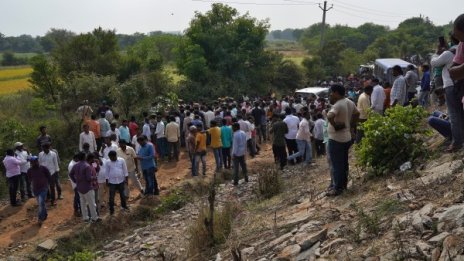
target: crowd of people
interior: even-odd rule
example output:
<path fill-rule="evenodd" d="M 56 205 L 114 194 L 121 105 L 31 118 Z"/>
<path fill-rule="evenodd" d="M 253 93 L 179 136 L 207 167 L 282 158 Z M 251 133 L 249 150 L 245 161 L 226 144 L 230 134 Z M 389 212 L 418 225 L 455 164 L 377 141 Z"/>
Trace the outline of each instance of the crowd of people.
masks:
<path fill-rule="evenodd" d="M 128 119 L 123 119 L 104 101 L 95 112 L 85 101 L 77 110 L 82 119 L 82 132 L 79 136 L 78 145 L 79 150 L 68 165 L 67 174 L 74 192 L 74 213 L 87 222 L 100 222 L 101 210 L 108 206 L 110 215 L 115 213 L 115 195 L 119 192 L 121 211 L 128 211 L 129 184 L 141 192 L 140 196 L 149 197 L 159 195 L 159 188 L 156 176 L 159 164 L 169 161 L 178 162 L 183 147 L 189 159 L 192 177 L 205 176 L 208 169 L 206 164 L 208 151 L 214 155 L 214 171 L 233 169 L 233 185 L 238 186 L 241 172 L 245 182 L 248 182 L 247 158 L 252 158 L 261 153 L 261 145 L 270 141 L 275 163 L 283 170 L 287 165 L 302 164 L 310 168 L 314 157 L 326 156 L 330 167 L 331 180 L 327 196 L 337 196 L 347 189 L 349 168 L 348 156 L 351 145 L 362 140 L 363 134 L 357 127 L 358 123 L 367 121 L 372 112 L 382 115 L 386 109 L 393 106 L 404 106 L 410 104 L 417 95 L 418 104 L 427 107 L 431 85 L 440 85 L 436 72 L 441 65 L 440 75 L 443 83 L 450 122 L 446 130 L 442 121 L 448 117 L 435 112 L 429 123 L 451 140 L 449 151 L 455 151 L 462 147 L 464 85 L 462 87 L 464 56 L 464 14 L 456 19 L 452 43 L 462 42 L 447 48 L 440 46 L 431 63 L 433 74 L 428 65 L 423 65 L 420 92 L 416 95 L 416 83 L 419 77 L 411 67 L 404 75 L 401 66 L 393 66 L 394 82 L 390 85 L 368 76 L 356 81 L 359 86 L 353 86 L 353 79 L 340 79 L 330 85 L 328 101 L 323 97 L 292 95 L 278 99 L 273 96 L 234 99 L 226 97 L 210 103 L 187 103 L 180 101 L 179 105 L 165 110 L 157 110 L 156 104 L 139 118 L 132 116 Z M 62 197 L 60 159 L 58 153 L 52 146 L 52 138 L 47 133 L 47 127 L 42 125 L 37 141 L 38 156 L 32 155 L 21 142 L 16 142 L 13 149 L 7 151 L 4 163 L 8 180 L 11 206 L 18 206 L 29 198 L 36 197 L 39 207 L 38 219 L 40 224 L 47 218 L 46 201 L 53 207 Z M 21 200 L 17 199 L 18 188 Z"/>

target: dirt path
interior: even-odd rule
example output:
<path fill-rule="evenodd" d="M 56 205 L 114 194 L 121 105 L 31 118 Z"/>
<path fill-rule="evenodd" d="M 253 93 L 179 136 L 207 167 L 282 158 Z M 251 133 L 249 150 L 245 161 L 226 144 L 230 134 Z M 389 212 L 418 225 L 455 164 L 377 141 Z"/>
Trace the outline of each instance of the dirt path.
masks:
<path fill-rule="evenodd" d="M 48 218 L 40 228 L 37 224 L 37 205 L 36 200 L 30 199 L 20 207 L 13 208 L 7 204 L 0 207 L 0 259 L 11 253 L 27 252 L 34 248 L 39 243 L 47 239 L 55 239 L 69 234 L 84 225 L 82 219 L 73 215 L 73 199 L 74 195 L 70 183 L 63 180 L 62 185 L 64 199 L 57 201 L 57 207 L 51 207 L 47 204 Z M 186 151 L 181 151 L 179 162 L 160 162 L 157 177 L 162 193 L 183 180 L 191 178 L 190 171 L 190 163 Z M 262 146 L 262 154 L 254 159 L 247 160 L 249 165 L 269 157 L 272 152 L 269 145 L 266 144 Z M 207 166 L 208 171 L 207 176 L 211 175 L 214 168 L 214 158 L 212 153 L 208 153 Z M 139 194 L 136 188 L 132 187 L 129 202 L 130 206 L 138 204 L 138 199 L 133 199 Z M 103 209 L 101 215 L 104 219 L 108 214 L 108 209 Z M 60 175 L 67 175 L 63 171 Z"/>

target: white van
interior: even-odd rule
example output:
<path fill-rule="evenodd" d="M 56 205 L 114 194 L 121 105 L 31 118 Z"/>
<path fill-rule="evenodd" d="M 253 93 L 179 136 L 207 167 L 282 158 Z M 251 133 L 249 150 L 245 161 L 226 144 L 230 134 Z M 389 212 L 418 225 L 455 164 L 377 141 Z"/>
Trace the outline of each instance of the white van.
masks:
<path fill-rule="evenodd" d="M 398 65 L 402 68 L 404 73 L 406 72 L 406 69 L 408 65 L 414 65 L 412 64 L 401 59 L 395 58 L 386 58 L 384 59 L 376 59 L 375 61 L 373 75 L 377 78 L 382 82 L 388 82 L 393 85 L 394 78 L 395 78 L 392 73 L 392 68 L 397 65 Z M 418 73 L 417 68 L 414 64 L 415 69 L 416 73 Z"/>

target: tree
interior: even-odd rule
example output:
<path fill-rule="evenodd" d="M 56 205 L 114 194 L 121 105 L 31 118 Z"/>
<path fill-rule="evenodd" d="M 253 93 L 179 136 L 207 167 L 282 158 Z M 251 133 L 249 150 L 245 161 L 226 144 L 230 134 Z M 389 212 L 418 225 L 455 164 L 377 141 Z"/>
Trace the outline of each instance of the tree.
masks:
<path fill-rule="evenodd" d="M 46 56 L 42 55 L 38 55 L 33 57 L 30 62 L 33 69 L 29 82 L 30 82 L 33 90 L 41 97 L 45 99 L 54 103 L 57 103 L 60 92 L 62 88 L 62 81 L 60 80 L 58 68 L 55 64 L 48 60 Z"/>
<path fill-rule="evenodd" d="M 196 13 L 195 18 L 191 21 L 190 26 L 186 31 L 184 37 L 179 46 L 177 64 L 180 73 L 186 75 L 188 79 L 185 83 L 185 90 L 194 91 L 194 88 L 201 87 L 200 91 L 208 97 L 231 95 L 237 96 L 243 94 L 259 94 L 266 90 L 271 80 L 275 64 L 275 55 L 265 50 L 265 38 L 269 24 L 265 21 L 258 21 L 247 14 L 240 16 L 236 9 L 222 4 L 213 4 L 212 9 L 204 14 Z"/>
<path fill-rule="evenodd" d="M 75 38 L 75 33 L 71 31 L 69 31 L 65 29 L 61 29 L 51 28 L 44 36 L 40 38 L 40 43 L 42 47 L 42 49 L 46 52 L 50 52 L 56 48 L 62 47 L 64 45 L 70 42 L 70 41 L 74 36 Z"/>
<path fill-rule="evenodd" d="M 314 85 L 317 81 L 322 79 L 325 78 L 326 74 L 324 70 L 320 65 L 321 65 L 321 57 L 317 56 L 313 56 L 312 58 L 305 58 L 302 63 L 305 70 L 306 77 L 309 85 Z"/>
<path fill-rule="evenodd" d="M 281 90 L 286 91 L 290 91 L 292 92 L 302 87 L 304 83 L 304 76 L 301 69 L 292 61 L 285 60 L 280 63 L 277 67 L 275 75 L 273 81 L 272 79 L 272 84 Z"/>
<path fill-rule="evenodd" d="M 343 75 L 347 75 L 351 73 L 356 73 L 357 70 L 359 66 L 360 65 L 364 63 L 364 58 L 360 53 L 353 49 L 349 48 L 346 49 L 340 52 L 339 69 L 341 74 Z"/>

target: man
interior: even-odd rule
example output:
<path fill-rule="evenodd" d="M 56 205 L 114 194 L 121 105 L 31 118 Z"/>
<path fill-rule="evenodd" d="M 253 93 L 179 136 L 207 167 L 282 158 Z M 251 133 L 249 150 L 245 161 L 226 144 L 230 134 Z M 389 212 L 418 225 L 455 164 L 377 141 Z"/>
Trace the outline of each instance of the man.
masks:
<path fill-rule="evenodd" d="M 273 138 L 272 141 L 272 148 L 275 159 L 280 162 L 280 168 L 282 171 L 287 163 L 287 154 L 285 146 L 286 144 L 285 140 L 285 136 L 288 132 L 288 127 L 286 123 L 282 121 L 281 117 L 277 114 L 273 114 L 272 118 L 273 122 L 270 132 Z"/>
<path fill-rule="evenodd" d="M 251 113 L 255 120 L 255 127 L 257 131 L 259 145 L 260 144 L 263 142 L 261 141 L 265 141 L 265 125 L 263 129 L 262 123 L 263 125 L 263 118 L 265 118 L 265 113 L 263 109 L 259 106 L 259 102 L 255 102 L 254 104 L 254 108 L 252 109 Z"/>
<path fill-rule="evenodd" d="M 208 105 L 207 110 L 204 114 L 206 126 L 206 129 L 208 129 L 212 126 L 210 124 L 212 120 L 213 120 L 215 116 L 213 111 L 212 110 L 211 106 L 209 106 Z"/>
<path fill-rule="evenodd" d="M 329 98 L 332 106 L 327 116 L 329 124 L 328 129 L 329 140 L 328 143 L 328 151 L 331 162 L 332 181 L 327 194 L 329 196 L 335 196 L 339 195 L 347 188 L 349 167 L 348 158 L 349 149 L 352 143 L 352 133 L 356 127 L 356 124 L 359 117 L 359 113 L 354 103 L 345 97 L 345 87 L 338 85 L 332 85 L 330 88 L 330 94 Z"/>
<path fill-rule="evenodd" d="M 143 136 L 138 137 L 137 142 L 141 145 L 137 155 L 137 159 L 140 160 L 142 170 L 146 185 L 145 191 L 145 195 L 159 195 L 159 190 L 156 177 L 156 164 L 154 160 L 155 154 L 154 147 L 148 144 L 146 136 L 142 135 Z"/>
<path fill-rule="evenodd" d="M 251 157 L 254 157 L 255 155 L 255 150 L 253 147 L 252 141 L 251 138 L 252 127 L 250 122 L 246 119 L 244 119 L 244 115 L 246 114 L 239 114 L 238 116 L 237 114 L 238 123 L 240 127 L 240 131 L 241 130 L 245 133 L 247 140 L 247 146 Z"/>
<path fill-rule="evenodd" d="M 81 210 L 81 212 L 84 222 L 96 222 L 101 221 L 97 214 L 96 208 L 95 197 L 95 193 L 92 186 L 92 171 L 91 167 L 86 160 L 86 156 L 83 152 L 79 152 L 77 156 L 78 162 L 73 166 L 69 175 L 72 181 L 76 184 L 76 188 L 79 194 Z M 89 210 L 90 212 L 90 218 L 89 215 Z"/>
<path fill-rule="evenodd" d="M 370 101 L 370 97 L 373 91 L 373 87 L 369 85 L 364 88 L 364 92 L 360 95 L 358 99 L 357 108 L 359 112 L 359 122 L 362 123 L 367 121 L 369 114 L 369 110 L 371 106 Z M 360 143 L 364 135 L 364 132 L 359 127 L 356 131 L 356 143 Z"/>
<path fill-rule="evenodd" d="M 131 140 L 136 134 L 137 136 L 137 134 L 139 127 L 137 123 L 136 124 L 136 120 L 135 116 L 131 116 L 131 118 L 128 126 L 130 131 L 130 136 Z"/>
<path fill-rule="evenodd" d="M 240 131 L 240 125 L 237 123 L 233 123 L 232 128 L 234 133 L 233 136 L 233 142 L 232 153 L 234 173 L 234 186 L 238 186 L 239 176 L 239 168 L 240 166 L 246 182 L 248 182 L 247 169 L 245 157 L 247 144 L 246 135 L 241 129 Z"/>
<path fill-rule="evenodd" d="M 80 201 L 79 192 L 77 191 L 76 184 L 71 179 L 69 175 L 70 175 L 72 169 L 79 161 L 78 156 L 80 155 L 76 154 L 73 157 L 73 158 L 68 165 L 68 175 L 72 188 L 74 192 L 74 198 L 73 202 L 74 216 L 79 217 L 81 216 L 81 212 Z"/>
<path fill-rule="evenodd" d="M 185 114 L 185 116 L 183 120 L 183 134 L 185 137 L 186 140 L 190 133 L 190 132 L 189 128 L 193 119 L 192 119 L 190 111 L 186 111 Z"/>
<path fill-rule="evenodd" d="M 313 131 L 314 135 L 314 139 L 316 148 L 316 152 L 318 156 L 326 155 L 325 154 L 324 134 L 324 126 L 326 123 L 321 112 L 316 115 L 317 120 L 315 121 L 315 125 Z"/>
<path fill-rule="evenodd" d="M 407 103 L 409 104 L 413 98 L 414 98 L 417 91 L 416 89 L 418 80 L 419 78 L 416 72 L 415 71 L 415 66 L 411 64 L 407 66 L 407 71 L 404 77 L 405 83 L 406 81 L 407 91 Z"/>
<path fill-rule="evenodd" d="M 82 120 L 84 122 L 88 121 L 90 118 L 90 116 L 93 112 L 92 108 L 88 105 L 88 100 L 84 100 L 80 105 L 76 111 L 76 113 Z"/>
<path fill-rule="evenodd" d="M 127 206 L 125 193 L 124 192 L 125 188 L 125 184 L 127 184 L 128 180 L 128 171 L 125 160 L 122 158 L 117 157 L 117 154 L 114 150 L 109 153 L 109 158 L 110 160 L 106 162 L 105 166 L 105 170 L 107 179 L 107 183 L 109 187 L 109 203 L 110 215 L 114 215 L 114 197 L 117 190 L 120 196 L 121 207 L 125 210 L 129 210 Z"/>
<path fill-rule="evenodd" d="M 149 118 L 145 118 L 144 120 L 144 124 L 142 128 L 142 134 L 150 139 L 151 139 L 152 134 L 151 132 L 151 128 Z"/>
<path fill-rule="evenodd" d="M 202 164 L 202 173 L 204 177 L 206 174 L 206 136 L 205 132 L 199 132 L 199 130 L 196 134 L 195 141 L 195 168 L 196 166 L 195 172 L 198 176 L 200 160 Z"/>
<path fill-rule="evenodd" d="M 393 107 L 397 105 L 404 106 L 406 105 L 407 101 L 407 87 L 406 82 L 403 76 L 402 68 L 398 65 L 395 65 L 392 69 L 392 73 L 395 78 L 393 85 L 391 89 L 390 98 L 390 103 L 391 107 Z"/>
<path fill-rule="evenodd" d="M 109 137 L 113 136 L 113 134 L 116 138 L 116 143 L 118 143 L 120 138 L 120 133 L 118 128 L 116 128 L 116 123 L 111 123 L 110 125 L 110 129 L 111 130 L 107 131 L 106 136 Z"/>
<path fill-rule="evenodd" d="M 221 153 L 223 158 L 222 160 L 224 168 L 226 169 L 230 169 L 231 167 L 231 149 L 230 151 L 232 144 L 233 134 L 231 126 L 227 126 L 227 119 L 222 119 L 221 136 L 222 149 Z"/>
<path fill-rule="evenodd" d="M 128 173 L 128 177 L 130 178 L 133 185 L 135 185 L 142 195 L 144 194 L 143 188 L 136 174 L 138 172 L 137 155 L 135 151 L 132 147 L 128 146 L 124 140 L 120 140 L 119 145 L 120 146 L 117 150 L 117 156 L 120 158 L 124 159 L 126 164 Z M 125 188 L 125 195 L 129 200 L 130 196 L 130 189 L 128 185 Z"/>
<path fill-rule="evenodd" d="M 428 107 L 429 103 L 430 83 L 430 78 L 429 65 L 425 64 L 423 66 L 422 64 L 422 69 L 423 75 L 421 79 L 421 86 L 419 95 L 418 99 L 419 103 L 423 108 Z"/>
<path fill-rule="evenodd" d="M 196 126 L 197 130 L 198 131 L 202 131 L 204 130 L 204 126 L 199 114 L 195 114 L 193 119 L 191 123 L 195 126 Z"/>
<path fill-rule="evenodd" d="M 379 83 L 379 80 L 376 78 L 372 80 L 372 85 L 374 85 L 374 87 L 371 96 L 371 109 L 375 112 L 382 115 L 384 111 L 384 104 L 386 97 L 385 92 L 383 88 Z"/>
<path fill-rule="evenodd" d="M 439 111 L 434 111 L 430 117 L 428 119 L 428 124 L 434 129 L 440 133 L 447 141 L 451 142 L 452 140 L 452 130 L 451 123 L 450 123 L 448 115 Z"/>
<path fill-rule="evenodd" d="M 31 188 L 31 183 L 29 179 L 28 180 L 27 172 L 30 167 L 30 163 L 27 161 L 30 156 L 30 154 L 26 148 L 25 150 L 23 143 L 19 142 L 15 142 L 15 153 L 16 157 L 22 161 L 24 163 L 20 165 L 21 177 L 20 175 L 19 188 L 20 192 L 22 201 L 25 201 L 26 197 L 26 191 L 27 193 L 28 198 L 33 198 L 33 196 Z"/>
<path fill-rule="evenodd" d="M 83 151 L 83 146 L 86 142 L 89 146 L 89 151 L 92 153 L 96 151 L 97 151 L 96 137 L 92 131 L 90 131 L 89 126 L 88 124 L 84 124 L 83 127 L 83 131 L 80 135 L 79 140 L 79 151 Z"/>
<path fill-rule="evenodd" d="M 45 166 L 49 171 L 51 175 L 50 186 L 50 196 L 51 206 L 56 206 L 56 193 L 55 186 L 58 193 L 58 199 L 62 199 L 61 191 L 61 187 L 59 181 L 59 170 L 58 157 L 56 153 L 50 149 L 50 143 L 45 143 L 42 147 L 42 152 L 39 153 L 38 159 L 41 166 Z"/>
<path fill-rule="evenodd" d="M 168 119 L 168 123 L 166 127 L 165 133 L 168 144 L 168 157 L 169 161 L 173 158 L 177 161 L 179 161 L 179 152 L 180 130 L 180 126 L 175 121 L 175 117 L 173 116 L 169 116 Z"/>
<path fill-rule="evenodd" d="M 96 120 L 96 116 L 92 114 L 91 117 L 91 119 L 86 122 L 89 127 L 89 130 L 94 133 L 95 138 L 96 142 L 96 150 L 94 151 L 98 151 L 101 147 L 103 141 L 101 139 L 101 134 L 100 125 L 99 121 Z"/>
<path fill-rule="evenodd" d="M 453 24 L 453 34 L 456 39 L 460 41 L 459 45 L 456 50 L 456 54 L 453 59 L 454 66 L 449 69 L 450 76 L 453 80 L 458 81 L 462 84 L 462 80 L 464 80 L 464 14 L 460 14 L 455 20 Z"/>
<path fill-rule="evenodd" d="M 122 124 L 119 128 L 119 138 L 120 142 L 122 139 L 126 144 L 130 144 L 130 130 L 128 126 L 128 122 L 125 118 L 122 122 Z"/>
<path fill-rule="evenodd" d="M 51 137 L 47 134 L 47 127 L 45 126 L 40 126 L 39 130 L 40 132 L 40 134 L 36 140 L 37 147 L 39 152 L 43 150 L 42 149 L 43 144 L 47 143 L 51 143 L 52 141 Z"/>
<path fill-rule="evenodd" d="M 212 120 L 210 123 L 210 127 L 207 132 L 208 132 L 211 138 L 211 142 L 210 145 L 213 150 L 216 166 L 216 171 L 219 171 L 222 167 L 222 148 L 221 133 L 221 129 L 216 125 L 218 125 L 216 121 Z"/>
<path fill-rule="evenodd" d="M 38 161 L 38 157 L 33 156 L 30 158 L 31 162 L 31 168 L 27 172 L 28 179 L 31 180 L 32 186 L 32 190 L 37 199 L 38 207 L 38 222 L 40 226 L 45 220 L 48 216 L 45 203 L 48 189 L 51 179 L 51 175 L 48 169 L 44 166 L 40 166 Z"/>
<path fill-rule="evenodd" d="M 162 119 L 162 116 L 158 116 L 157 119 L 156 127 L 155 132 L 157 149 L 159 153 L 160 160 L 162 160 L 167 156 L 168 152 L 168 146 L 166 137 L 165 132 L 165 125 Z"/>
<path fill-rule="evenodd" d="M 288 151 L 288 154 L 291 155 L 298 152 L 298 149 L 296 141 L 296 136 L 298 131 L 298 127 L 300 122 L 299 118 L 293 115 L 292 116 L 292 111 L 290 107 L 285 108 L 286 118 L 282 121 L 287 125 L 288 129 L 288 133 L 286 134 L 285 135 L 285 139 Z M 290 159 L 290 163 L 294 163 L 294 161 Z"/>
<path fill-rule="evenodd" d="M 16 158 L 13 150 L 9 148 L 6 152 L 6 155 L 3 161 L 4 167 L 5 165 L 6 175 L 8 182 L 10 201 L 11 206 L 15 207 L 21 205 L 21 203 L 17 201 L 16 195 L 18 189 L 21 176 L 20 166 L 26 163 L 24 162 L 26 161 Z"/>
<path fill-rule="evenodd" d="M 296 140 L 298 148 L 298 152 L 292 154 L 288 157 L 288 161 L 291 161 L 299 157 L 306 157 L 304 162 L 307 166 L 311 165 L 312 158 L 311 137 L 311 128 L 312 122 L 310 119 L 311 117 L 309 112 L 305 112 L 300 122 L 296 137 Z"/>
<path fill-rule="evenodd" d="M 105 117 L 105 113 L 101 113 L 100 115 L 101 117 L 99 120 L 100 127 L 101 139 L 101 144 L 103 144 L 106 137 L 109 137 L 109 135 L 107 134 L 110 129 L 110 125 L 108 120 Z"/>
<path fill-rule="evenodd" d="M 191 163 L 192 176 L 198 176 L 197 172 L 196 171 L 196 161 L 195 152 L 196 136 L 197 130 L 196 126 L 192 125 L 189 128 L 190 132 L 186 140 L 187 149 L 189 154 L 189 156 Z"/>

